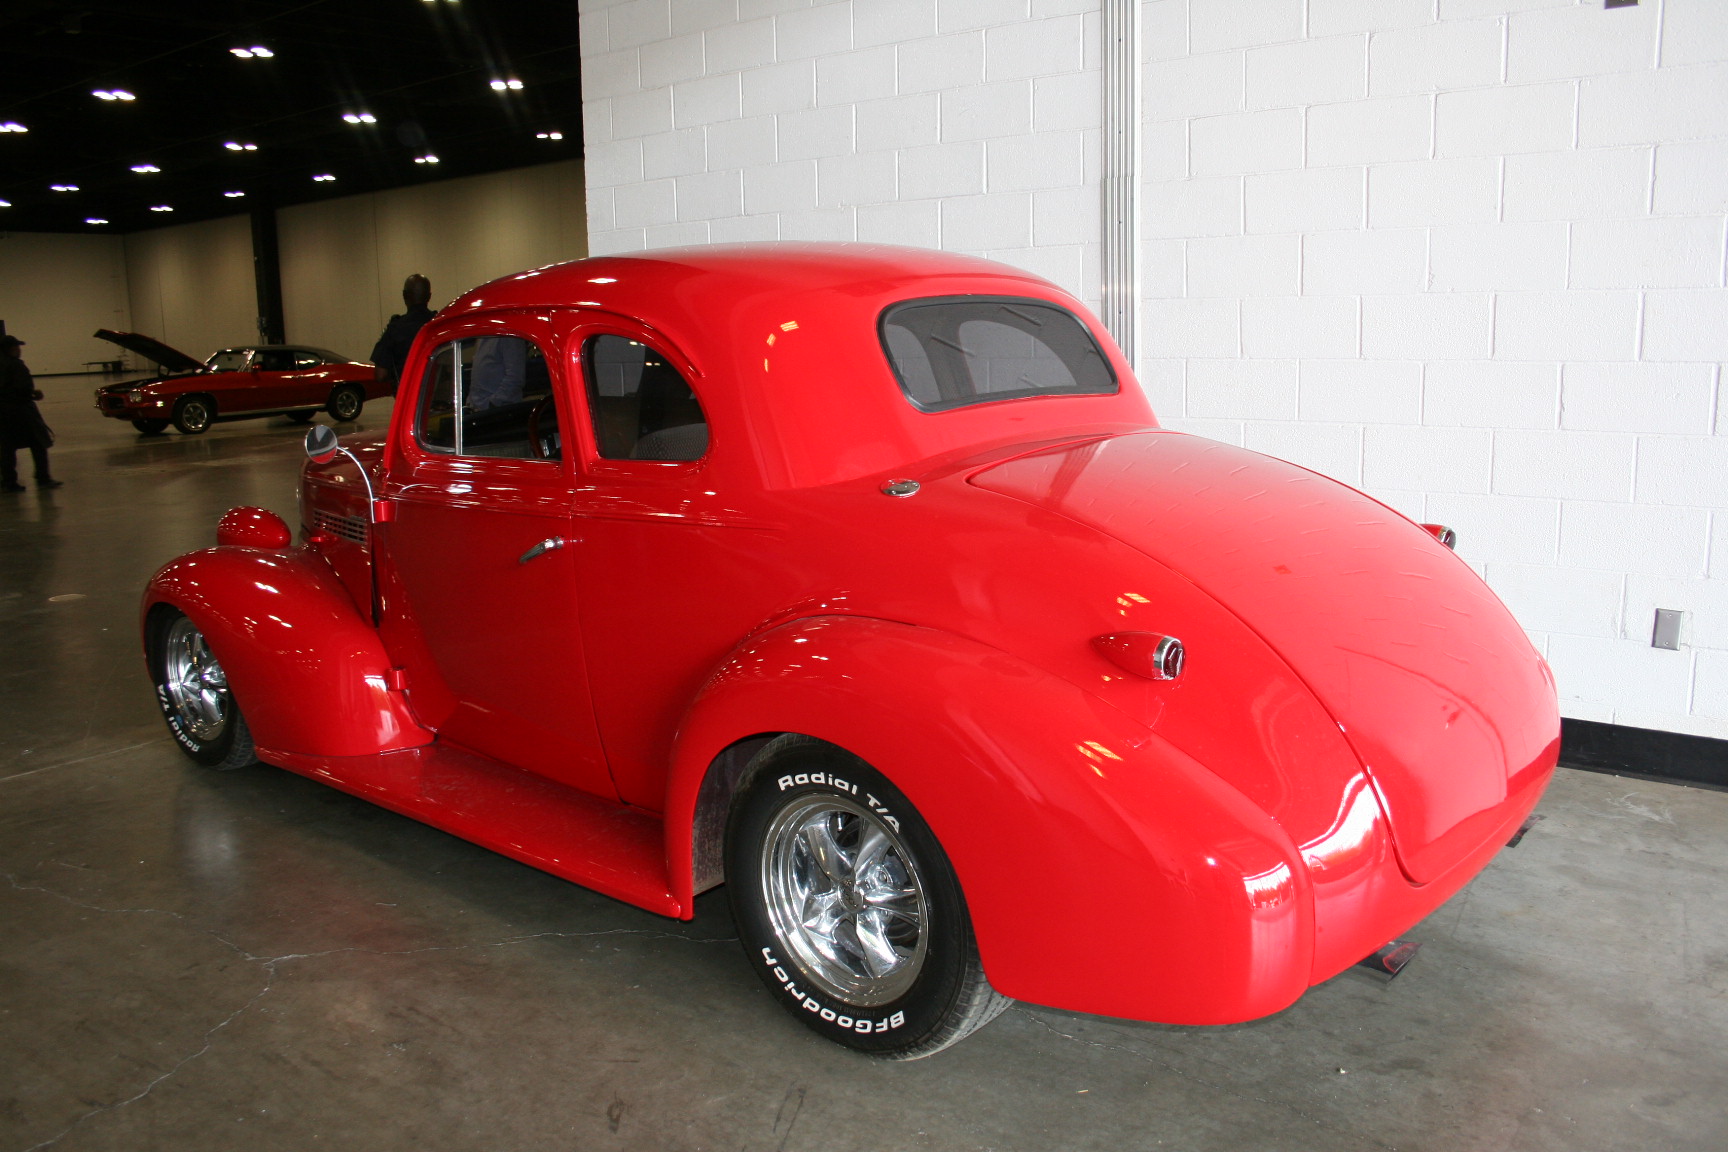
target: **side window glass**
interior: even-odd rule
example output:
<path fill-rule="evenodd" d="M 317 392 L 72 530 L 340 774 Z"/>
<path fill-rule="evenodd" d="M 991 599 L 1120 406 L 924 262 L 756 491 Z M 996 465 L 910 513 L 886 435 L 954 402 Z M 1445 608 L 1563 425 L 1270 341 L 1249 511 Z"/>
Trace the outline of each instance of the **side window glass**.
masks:
<path fill-rule="evenodd" d="M 259 350 L 259 364 L 262 370 L 269 371 L 284 371 L 293 368 L 293 353 L 285 350 L 275 349 Z"/>
<path fill-rule="evenodd" d="M 609 459 L 684 461 L 700 459 L 708 451 L 709 429 L 703 410 L 685 379 L 664 357 L 648 345 L 616 335 L 601 335 L 588 340 L 584 352 L 588 400 L 601 457 Z"/>
<path fill-rule="evenodd" d="M 297 369 L 306 369 L 318 367 L 323 363 L 320 357 L 312 353 L 302 351 L 293 353 L 293 366 Z"/>
<path fill-rule="evenodd" d="M 440 346 L 427 361 L 421 392 L 417 428 L 420 445 L 432 451 L 461 455 L 517 459 L 560 460 L 561 442 L 549 369 L 541 349 L 531 341 L 512 335 L 460 339 Z"/>

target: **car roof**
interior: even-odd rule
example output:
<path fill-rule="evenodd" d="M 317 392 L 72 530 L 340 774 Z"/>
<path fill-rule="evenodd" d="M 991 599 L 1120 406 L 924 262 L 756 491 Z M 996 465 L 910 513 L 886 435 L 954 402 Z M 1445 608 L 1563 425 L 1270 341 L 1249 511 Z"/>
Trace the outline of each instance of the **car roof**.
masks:
<path fill-rule="evenodd" d="M 597 324 L 616 316 L 648 330 L 649 339 L 688 363 L 721 449 L 727 422 L 746 431 L 762 483 L 770 487 L 810 486 L 893 469 L 920 460 L 1011 440 L 1064 435 L 1091 429 L 1145 427 L 1155 422 L 1133 375 L 1101 324 L 1078 299 L 1045 279 L 1008 265 L 960 254 L 883 245 L 780 242 L 662 249 L 562 263 L 503 277 L 465 293 L 439 313 L 439 326 L 496 310 L 570 308 L 589 311 Z M 877 324 L 884 308 L 908 299 L 959 295 L 1005 296 L 1045 300 L 1071 311 L 1093 332 L 1124 388 L 1117 395 L 1045 397 L 984 403 L 937 414 L 918 412 L 902 394 L 880 344 Z"/>

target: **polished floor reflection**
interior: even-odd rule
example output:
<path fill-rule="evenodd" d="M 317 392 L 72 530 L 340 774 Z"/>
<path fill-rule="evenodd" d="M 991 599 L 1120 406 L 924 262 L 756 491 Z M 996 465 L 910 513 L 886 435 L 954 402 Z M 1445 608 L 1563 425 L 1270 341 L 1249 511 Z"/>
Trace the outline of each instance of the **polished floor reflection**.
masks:
<path fill-rule="evenodd" d="M 144 438 L 90 409 L 91 380 L 46 378 L 44 412 L 61 437 L 53 459 L 64 489 L 0 496 L 0 619 L 8 642 L 0 686 L 0 1150 L 301 1150 L 760 1149 L 879 1152 L 890 1149 L 1475 1150 L 1720 1149 L 1728 1145 L 1728 899 L 1728 794 L 1563 771 L 1541 809 L 1549 819 L 1415 932 L 1426 948 L 1396 983 L 1347 972 L 1275 1018 L 1218 1030 L 1141 1025 L 1020 1005 L 956 1049 L 913 1065 L 877 1064 L 826 1045 L 780 1013 L 745 966 L 717 892 L 689 924 L 657 919 L 274 768 L 212 773 L 181 758 L 157 718 L 137 646 L 137 594 L 158 563 L 211 541 L 215 518 L 235 503 L 263 504 L 294 520 L 299 428 L 281 420 L 220 424 L 204 436 Z M 389 406 L 372 405 L 361 422 L 375 427 Z"/>

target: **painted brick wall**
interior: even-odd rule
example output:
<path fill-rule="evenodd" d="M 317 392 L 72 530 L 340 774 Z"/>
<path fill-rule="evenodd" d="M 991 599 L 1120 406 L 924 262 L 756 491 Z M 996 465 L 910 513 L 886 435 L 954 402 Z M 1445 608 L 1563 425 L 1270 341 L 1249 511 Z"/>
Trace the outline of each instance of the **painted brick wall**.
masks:
<path fill-rule="evenodd" d="M 763 239 L 880 241 L 947 249 L 996 258 L 1051 278 L 1094 306 L 1099 298 L 1100 32 L 1097 0 L 580 0 L 591 252 L 600 254 L 679 244 Z"/>
<path fill-rule="evenodd" d="M 1612 11 L 1591 0 L 1148 0 L 1146 20 L 1145 383 L 1167 424 L 1284 457 L 1361 487 L 1415 518 L 1454 525 L 1464 554 L 1511 606 L 1554 666 L 1568 716 L 1728 738 L 1728 400 L 1721 371 L 1728 352 L 1724 230 L 1728 199 L 1728 0 L 1652 0 Z M 1689 610 L 1681 652 L 1649 646 L 1656 607 Z"/>

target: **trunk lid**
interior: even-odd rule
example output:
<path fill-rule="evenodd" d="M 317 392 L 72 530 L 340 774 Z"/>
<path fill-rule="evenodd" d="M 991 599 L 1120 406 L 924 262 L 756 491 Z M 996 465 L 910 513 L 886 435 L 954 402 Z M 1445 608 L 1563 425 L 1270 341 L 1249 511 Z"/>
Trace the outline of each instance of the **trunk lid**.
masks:
<path fill-rule="evenodd" d="M 1060 448 L 1010 460 L 972 475 L 970 483 L 1065 515 L 1110 535 L 1180 573 L 1229 609 L 1279 653 L 1333 716 L 1369 772 L 1392 826 L 1398 856 L 1408 876 L 1419 883 L 1434 879 L 1479 846 L 1505 816 L 1507 805 L 1544 783 L 1557 751 L 1559 725 L 1552 682 L 1545 665 L 1509 612 L 1473 571 L 1422 528 L 1362 493 L 1286 462 L 1195 436 L 1157 430 Z M 1207 653 L 1189 651 L 1191 667 L 1198 668 Z"/>

